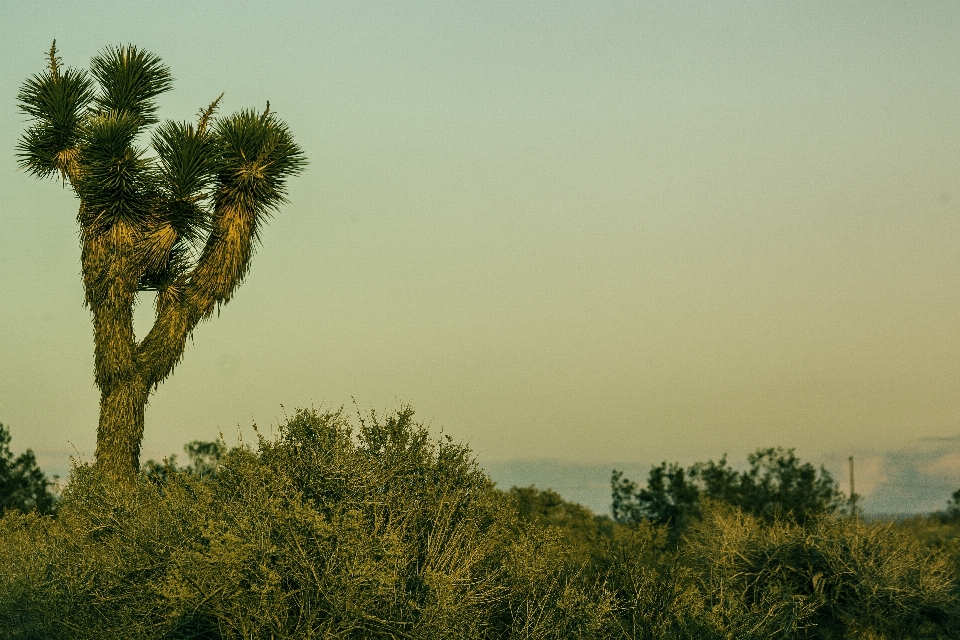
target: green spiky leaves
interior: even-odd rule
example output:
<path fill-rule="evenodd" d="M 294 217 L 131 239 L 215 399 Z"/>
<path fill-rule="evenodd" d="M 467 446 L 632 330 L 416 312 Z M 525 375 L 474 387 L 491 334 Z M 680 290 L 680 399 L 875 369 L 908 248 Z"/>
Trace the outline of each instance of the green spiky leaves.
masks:
<path fill-rule="evenodd" d="M 77 191 L 84 205 L 79 219 L 86 234 L 102 233 L 118 222 L 123 222 L 136 229 L 149 219 L 156 207 L 156 173 L 151 163 L 143 157 L 143 152 L 132 144 L 142 125 L 142 118 L 129 111 L 116 111 L 90 116 L 82 126 L 80 147 L 83 171 L 76 185 Z"/>
<path fill-rule="evenodd" d="M 157 172 L 161 201 L 157 217 L 162 223 L 154 229 L 143 244 L 143 253 L 148 266 L 143 281 L 143 288 L 159 290 L 190 269 L 202 243 L 211 231 L 209 201 L 216 170 L 217 143 L 202 124 L 195 128 L 192 124 L 168 121 L 158 127 L 152 137 L 152 145 L 157 154 Z"/>
<path fill-rule="evenodd" d="M 172 88 L 171 74 L 157 56 L 140 50 L 134 46 L 107 48 L 90 62 L 92 75 L 99 87 L 98 91 L 89 75 L 81 70 L 61 69 L 54 41 L 49 54 L 49 68 L 24 82 L 18 97 L 20 109 L 35 121 L 24 134 L 17 148 L 20 166 L 36 175 L 44 177 L 58 173 L 65 179 L 75 179 L 79 168 L 77 156 L 84 122 L 88 118 L 125 112 L 138 120 L 138 129 L 155 122 L 156 96 Z"/>
<path fill-rule="evenodd" d="M 50 68 L 24 82 L 18 95 L 19 109 L 34 120 L 17 144 L 17 155 L 20 166 L 35 175 L 42 177 L 58 174 L 64 179 L 70 179 L 76 170 L 76 148 L 79 136 L 79 130 L 87 108 L 94 98 L 93 83 L 84 71 L 73 69 L 61 70 L 54 43 L 50 51 Z"/>
<path fill-rule="evenodd" d="M 55 46 L 50 48 L 48 69 L 25 82 L 19 96 L 21 110 L 33 119 L 17 148 L 21 166 L 36 175 L 45 176 L 58 173 L 71 183 L 82 203 L 78 218 L 85 238 L 115 231 L 118 224 L 134 239 L 141 288 L 159 289 L 192 269 L 217 225 L 218 210 L 244 211 L 252 233 L 249 241 L 255 243 L 260 220 L 284 200 L 286 178 L 303 170 L 304 158 L 285 124 L 269 112 L 244 111 L 225 118 L 215 117 L 221 97 L 200 112 L 197 124 L 167 121 L 156 127 L 150 139 L 155 158 L 136 143 L 146 128 L 158 123 L 156 97 L 172 87 L 170 71 L 156 55 L 131 46 L 107 47 L 91 61 L 90 73 L 62 68 Z"/>
<path fill-rule="evenodd" d="M 109 47 L 91 61 L 91 72 L 101 90 L 93 99 L 93 108 L 79 129 L 79 148 L 83 170 L 76 187 L 84 207 L 80 220 L 85 232 L 100 232 L 119 221 L 136 228 L 148 223 L 156 216 L 158 184 L 155 163 L 143 159 L 143 151 L 134 146 L 135 139 L 144 127 L 155 122 L 155 96 L 172 88 L 172 79 L 169 70 L 157 56 L 131 46 Z"/>
<path fill-rule="evenodd" d="M 295 144 L 287 126 L 270 113 L 268 108 L 261 114 L 247 110 L 217 121 L 214 130 L 219 146 L 219 156 L 217 172 L 217 198 L 225 204 L 247 208 L 256 211 L 258 215 L 265 215 L 284 201 L 286 191 L 285 184 L 287 178 L 301 171 L 305 165 L 305 159 L 299 146 Z"/>
<path fill-rule="evenodd" d="M 167 200 L 166 218 L 180 235 L 197 240 L 201 233 L 209 230 L 209 213 L 203 205 L 207 198 L 215 176 L 217 155 L 217 141 L 199 128 L 187 123 L 167 121 L 156 130 L 152 138 L 152 145 L 158 156 L 160 178 Z"/>
<path fill-rule="evenodd" d="M 91 61 L 91 72 L 102 90 L 94 101 L 99 111 L 107 112 L 127 111 L 141 117 L 146 125 L 157 122 L 154 116 L 157 106 L 153 98 L 172 88 L 172 77 L 169 70 L 156 55 L 143 51 L 132 45 L 124 47 L 108 47 Z"/>

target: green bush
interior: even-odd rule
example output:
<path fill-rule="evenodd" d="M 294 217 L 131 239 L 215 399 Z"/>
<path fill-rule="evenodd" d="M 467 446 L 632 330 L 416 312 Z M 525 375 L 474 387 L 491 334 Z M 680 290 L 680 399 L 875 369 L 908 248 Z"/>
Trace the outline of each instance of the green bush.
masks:
<path fill-rule="evenodd" d="M 0 514 L 9 510 L 15 510 L 24 513 L 34 510 L 44 513 L 54 513 L 57 505 L 56 497 L 52 490 L 53 484 L 45 475 L 37 465 L 34 453 L 29 449 L 15 458 L 9 447 L 11 436 L 9 430 L 0 422 Z"/>
<path fill-rule="evenodd" d="M 558 536 L 538 527 L 523 527 L 511 502 L 475 464 L 468 449 L 447 439 L 436 442 L 406 409 L 384 419 L 371 415 L 354 434 L 342 414 L 301 411 L 281 428 L 277 441 L 260 439 L 257 451 L 241 446 L 219 459 L 216 474 L 203 476 L 171 468 L 162 479 L 146 477 L 131 487 L 111 482 L 86 465 L 74 469 L 57 519 L 9 515 L 0 522 L 0 627 L 26 638 L 204 638 L 415 637 L 419 638 L 596 637 L 608 618 L 605 608 L 585 605 L 603 600 L 602 590 L 581 585 L 565 558 Z"/>
<path fill-rule="evenodd" d="M 684 562 L 692 569 L 706 600 L 707 619 L 722 637 L 751 638 L 791 637 L 834 638 L 949 638 L 957 626 L 957 599 L 953 570 L 946 557 L 923 546 L 917 537 L 891 523 L 867 524 L 856 518 L 837 518 L 821 515 L 801 525 L 787 520 L 767 524 L 728 505 L 714 504 L 686 536 L 683 551 Z"/>
<path fill-rule="evenodd" d="M 74 468 L 57 516 L 10 511 L 0 521 L 0 629 L 4 638 L 258 639 L 303 638 L 656 639 L 785 638 L 948 638 L 957 621 L 954 547 L 938 548 L 912 528 L 818 515 L 800 524 L 748 515 L 729 505 L 701 503 L 701 518 L 675 540 L 667 526 L 645 521 L 624 526 L 535 487 L 500 492 L 461 444 L 432 438 L 406 409 L 382 418 L 372 414 L 353 428 L 340 412 L 300 411 L 279 429 L 279 437 L 226 451 L 222 444 L 191 443 L 191 465 L 180 469 L 173 460 L 149 467 L 133 485 L 107 480 L 89 465 Z"/>
<path fill-rule="evenodd" d="M 566 500 L 552 489 L 541 490 L 533 486 L 528 487 L 512 487 L 509 491 L 509 496 L 513 502 L 517 516 L 523 523 L 542 528 L 552 528 L 558 533 L 571 563 L 578 566 L 588 563 L 603 562 L 603 555 L 607 546 L 605 542 L 611 538 L 619 528 L 612 519 L 604 515 L 596 515 L 581 505 Z"/>
<path fill-rule="evenodd" d="M 830 473 L 821 466 L 819 470 L 809 463 L 801 463 L 792 449 L 768 448 L 758 450 L 748 456 L 749 469 L 741 472 L 731 469 L 724 455 L 719 462 L 696 463 L 686 470 L 676 462 L 669 465 L 665 462 L 651 468 L 646 485 L 642 487 L 624 477 L 622 472 L 614 471 L 611 478 L 613 515 L 617 522 L 628 524 L 646 520 L 670 526 L 675 535 L 700 518 L 704 501 L 717 501 L 727 503 L 770 522 L 779 517 L 789 517 L 802 522 L 807 516 L 836 513 L 844 501 Z"/>

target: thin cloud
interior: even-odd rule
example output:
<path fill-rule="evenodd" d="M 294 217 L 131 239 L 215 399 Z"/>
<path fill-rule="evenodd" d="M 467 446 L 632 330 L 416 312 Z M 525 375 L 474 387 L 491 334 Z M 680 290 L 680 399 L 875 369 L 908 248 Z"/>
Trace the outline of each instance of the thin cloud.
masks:
<path fill-rule="evenodd" d="M 917 439 L 921 442 L 946 443 L 960 443 L 960 434 L 949 436 L 924 436 Z"/>

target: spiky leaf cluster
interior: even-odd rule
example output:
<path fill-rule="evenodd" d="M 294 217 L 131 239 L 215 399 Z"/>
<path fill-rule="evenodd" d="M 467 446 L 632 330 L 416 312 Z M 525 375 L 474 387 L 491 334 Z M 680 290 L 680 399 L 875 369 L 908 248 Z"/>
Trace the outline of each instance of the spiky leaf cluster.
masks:
<path fill-rule="evenodd" d="M 101 90 L 95 99 L 95 107 L 97 111 L 106 113 L 126 111 L 141 118 L 144 124 L 152 124 L 158 121 L 154 117 L 157 107 L 154 98 L 172 88 L 172 77 L 169 70 L 156 55 L 141 50 L 131 45 L 126 47 L 108 47 L 91 61 L 91 73 L 97 81 Z"/>
<path fill-rule="evenodd" d="M 45 177 L 59 173 L 63 179 L 69 178 L 73 168 L 79 143 L 80 126 L 95 95 L 92 81 L 84 71 L 73 69 L 61 69 L 54 42 L 49 54 L 50 61 L 48 69 L 25 81 L 18 95 L 21 110 L 33 120 L 17 146 L 17 153 L 20 165 L 34 175 Z"/>
<path fill-rule="evenodd" d="M 17 146 L 20 166 L 41 177 L 59 175 L 70 183 L 82 202 L 78 219 L 85 239 L 119 231 L 133 240 L 132 262 L 139 289 L 161 289 L 189 276 L 216 225 L 214 221 L 222 207 L 239 208 L 250 214 L 251 241 L 256 242 L 260 221 L 284 200 L 286 178 L 302 170 L 304 158 L 285 124 L 269 112 L 243 111 L 225 118 L 214 118 L 220 98 L 200 113 L 198 123 L 166 121 L 157 126 L 149 139 L 154 153 L 136 143 L 149 127 L 158 123 L 156 97 L 172 88 L 172 76 L 159 57 L 133 46 L 109 47 L 92 59 L 89 71 L 62 68 L 54 45 L 49 53 L 49 69 L 25 81 L 19 95 L 20 109 L 33 120 Z"/>
<path fill-rule="evenodd" d="M 217 122 L 214 130 L 220 144 L 217 165 L 218 198 L 226 204 L 257 210 L 259 216 L 265 214 L 285 201 L 285 181 L 287 176 L 298 171 L 302 164 L 302 157 L 285 123 L 278 120 L 270 113 L 268 105 L 263 115 L 247 109 Z"/>

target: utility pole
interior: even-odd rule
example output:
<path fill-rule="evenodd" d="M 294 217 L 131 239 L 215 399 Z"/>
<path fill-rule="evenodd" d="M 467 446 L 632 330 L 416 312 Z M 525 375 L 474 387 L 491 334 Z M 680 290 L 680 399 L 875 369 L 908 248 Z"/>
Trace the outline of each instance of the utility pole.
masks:
<path fill-rule="evenodd" d="M 854 470 L 854 458 L 852 455 L 848 457 L 849 463 L 850 494 L 849 503 L 850 501 L 850 515 L 856 515 L 856 508 L 857 494 L 855 493 Z"/>

